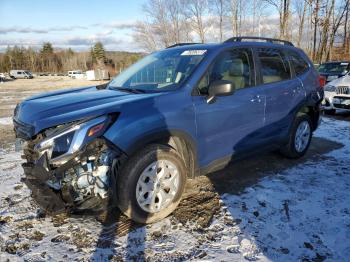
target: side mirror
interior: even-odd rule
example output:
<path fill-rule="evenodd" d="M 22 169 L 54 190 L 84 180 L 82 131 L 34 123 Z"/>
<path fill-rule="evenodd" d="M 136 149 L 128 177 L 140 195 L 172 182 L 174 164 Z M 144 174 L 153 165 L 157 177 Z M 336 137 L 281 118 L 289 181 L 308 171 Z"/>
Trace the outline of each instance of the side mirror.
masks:
<path fill-rule="evenodd" d="M 232 95 L 235 91 L 235 86 L 233 82 L 226 80 L 217 80 L 210 84 L 208 92 L 207 103 L 210 104 L 214 102 L 215 102 L 215 100 L 216 96 L 225 96 Z"/>

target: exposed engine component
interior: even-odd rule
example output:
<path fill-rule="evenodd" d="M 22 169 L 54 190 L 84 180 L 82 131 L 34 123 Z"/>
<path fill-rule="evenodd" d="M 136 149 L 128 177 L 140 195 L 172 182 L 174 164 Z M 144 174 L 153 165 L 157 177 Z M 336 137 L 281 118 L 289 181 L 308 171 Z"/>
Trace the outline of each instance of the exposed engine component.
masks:
<path fill-rule="evenodd" d="M 24 182 L 31 187 L 32 191 L 44 190 L 46 185 L 47 190 L 45 194 L 35 194 L 37 202 L 43 208 L 51 213 L 60 212 L 63 206 L 67 210 L 83 210 L 88 209 L 97 211 L 105 208 L 108 203 L 110 198 L 115 198 L 115 190 L 111 190 L 116 186 L 115 172 L 121 158 L 122 152 L 116 148 L 109 146 L 106 140 L 98 138 L 87 144 L 83 148 L 60 166 L 56 166 L 50 163 L 47 153 L 39 154 L 33 147 L 44 139 L 41 134 L 34 140 L 28 142 L 24 150 L 24 157 L 28 160 L 23 165 L 26 176 Z M 62 203 L 57 202 L 58 198 L 61 198 Z"/>
<path fill-rule="evenodd" d="M 100 153 L 99 157 L 91 156 L 87 157 L 74 166 L 65 171 L 63 179 L 59 182 L 55 183 L 51 181 L 47 183 L 52 189 L 65 191 L 62 195 L 69 195 L 69 198 L 75 202 L 81 202 L 89 198 L 96 197 L 103 199 L 107 199 L 110 185 L 110 181 L 109 177 L 111 172 L 111 166 L 115 153 L 109 149 Z"/>

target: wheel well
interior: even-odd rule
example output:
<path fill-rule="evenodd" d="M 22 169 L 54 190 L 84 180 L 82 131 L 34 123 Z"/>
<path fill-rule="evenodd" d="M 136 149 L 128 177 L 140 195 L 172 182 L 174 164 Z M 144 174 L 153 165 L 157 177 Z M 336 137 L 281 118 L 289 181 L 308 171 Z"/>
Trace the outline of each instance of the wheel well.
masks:
<path fill-rule="evenodd" d="M 169 137 L 159 138 L 151 141 L 147 144 L 160 144 L 164 145 L 169 146 L 173 149 L 181 156 L 184 161 L 186 166 L 187 176 L 188 178 L 192 178 L 195 177 L 197 172 L 196 157 L 195 149 L 193 147 L 192 143 L 190 142 L 186 139 L 182 137 L 172 135 Z"/>
<path fill-rule="evenodd" d="M 312 106 L 304 106 L 299 110 L 297 115 L 303 114 L 307 114 L 310 118 L 312 122 L 312 129 L 315 130 L 318 124 L 319 115 L 319 111 Z"/>

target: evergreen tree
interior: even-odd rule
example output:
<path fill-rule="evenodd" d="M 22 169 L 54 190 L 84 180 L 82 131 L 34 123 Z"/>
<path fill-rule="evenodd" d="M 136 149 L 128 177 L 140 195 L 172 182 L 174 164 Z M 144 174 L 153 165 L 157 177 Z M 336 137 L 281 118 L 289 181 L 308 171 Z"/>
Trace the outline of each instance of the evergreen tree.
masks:
<path fill-rule="evenodd" d="M 51 43 L 49 42 L 45 42 L 43 45 L 41 52 L 44 55 L 52 55 L 53 53 L 53 48 Z"/>
<path fill-rule="evenodd" d="M 106 61 L 106 57 L 105 50 L 102 43 L 101 42 L 97 42 L 92 48 L 91 50 L 91 54 L 93 63 L 97 63 L 98 67 L 103 68 L 104 68 L 105 63 Z"/>
<path fill-rule="evenodd" d="M 92 51 L 93 58 L 97 60 L 97 61 L 100 60 L 104 60 L 106 56 L 105 55 L 105 50 L 102 43 L 100 42 L 98 42 L 93 46 Z"/>

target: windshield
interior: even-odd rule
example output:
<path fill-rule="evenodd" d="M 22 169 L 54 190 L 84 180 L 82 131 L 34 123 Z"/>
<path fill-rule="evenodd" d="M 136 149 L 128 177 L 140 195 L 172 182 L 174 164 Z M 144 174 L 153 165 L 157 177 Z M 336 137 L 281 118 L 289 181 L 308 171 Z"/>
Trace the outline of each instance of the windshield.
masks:
<path fill-rule="evenodd" d="M 319 72 L 321 73 L 338 74 L 344 74 L 348 72 L 348 69 L 349 63 L 324 63 L 326 64 L 321 64 L 318 69 Z"/>
<path fill-rule="evenodd" d="M 124 89 L 137 90 L 146 92 L 148 91 L 153 92 L 174 90 L 189 77 L 196 67 L 205 56 L 206 50 L 189 50 L 167 49 L 162 51 L 151 54 L 145 57 L 127 69 L 119 75 L 110 83 L 109 88 L 114 89 Z"/>

